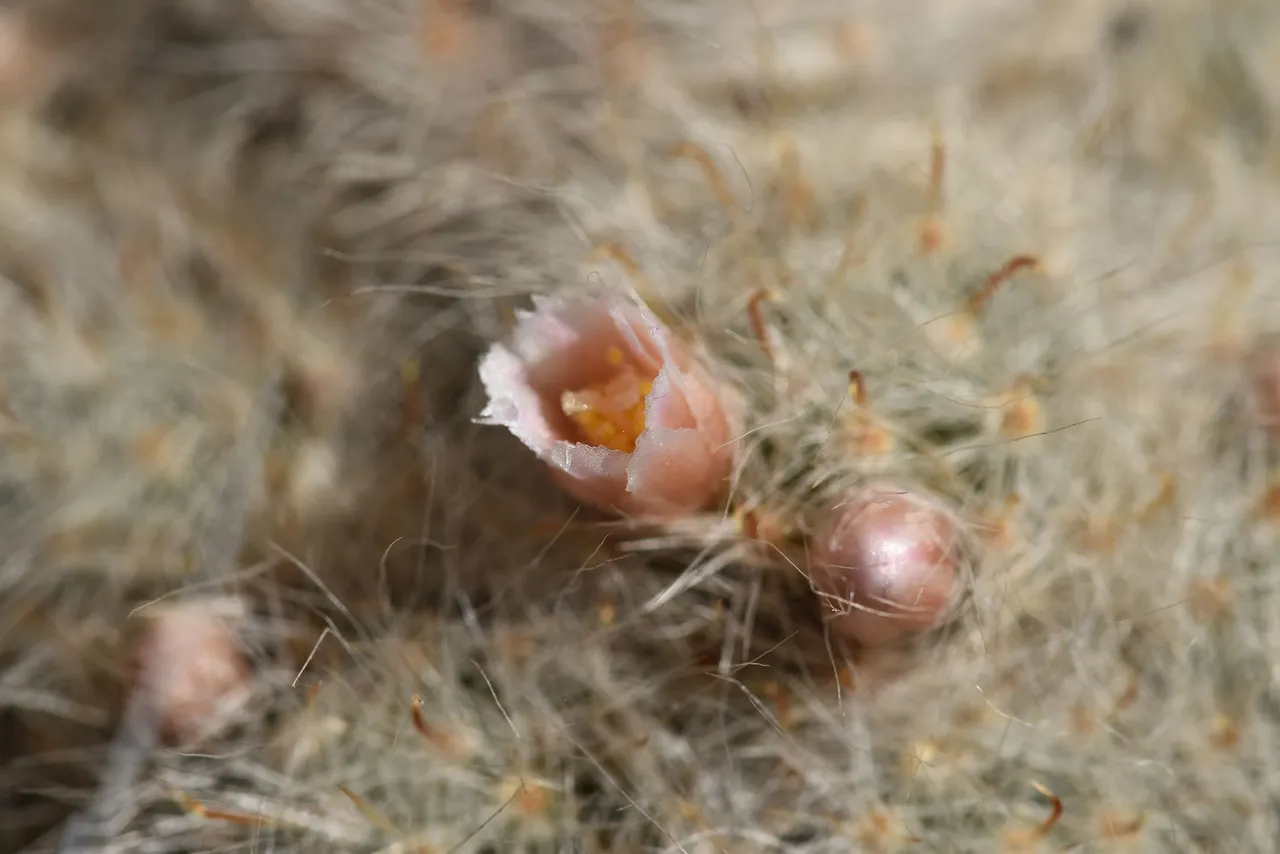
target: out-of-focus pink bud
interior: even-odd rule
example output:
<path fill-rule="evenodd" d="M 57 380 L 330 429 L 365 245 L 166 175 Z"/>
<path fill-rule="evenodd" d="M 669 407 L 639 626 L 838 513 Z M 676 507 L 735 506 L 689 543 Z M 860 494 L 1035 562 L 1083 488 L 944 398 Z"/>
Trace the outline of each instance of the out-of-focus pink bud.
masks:
<path fill-rule="evenodd" d="M 887 484 L 877 484 L 859 490 L 835 508 L 814 537 L 811 550 L 811 582 L 834 614 L 833 628 L 865 646 L 884 643 L 906 632 L 934 626 L 950 604 L 955 586 L 958 541 L 955 520 L 938 505 L 912 492 Z"/>
<path fill-rule="evenodd" d="M 169 744 L 187 744 L 209 735 L 247 698 L 249 691 L 249 669 L 230 627 L 203 602 L 171 607 L 153 617 L 136 650 L 136 689 L 140 699 L 159 722 L 163 739 Z"/>
<path fill-rule="evenodd" d="M 576 499 L 631 516 L 668 518 L 702 510 L 718 496 L 734 462 L 732 424 L 711 377 L 693 361 L 686 347 L 648 310 L 617 294 L 605 294 L 571 301 L 535 297 L 533 311 L 520 312 L 511 342 L 493 346 L 480 365 L 480 376 L 490 400 L 479 421 L 504 426 L 551 467 L 562 488 Z"/>
<path fill-rule="evenodd" d="M 28 102 L 44 95 L 53 83 L 60 64 L 50 48 L 33 29 L 26 15 L 20 10 L 8 9 L 0 13 L 0 103 L 13 104 L 19 102 Z"/>
<path fill-rule="evenodd" d="M 1280 436 L 1280 341 L 1276 341 L 1261 349 L 1255 357 L 1253 383 L 1259 418 L 1263 427 Z"/>

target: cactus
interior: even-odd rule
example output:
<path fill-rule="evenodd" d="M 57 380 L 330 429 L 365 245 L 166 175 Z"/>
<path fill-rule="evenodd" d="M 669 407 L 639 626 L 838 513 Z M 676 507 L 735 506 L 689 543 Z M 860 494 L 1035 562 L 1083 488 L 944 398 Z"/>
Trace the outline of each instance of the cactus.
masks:
<path fill-rule="evenodd" d="M 0 11 L 0 537 L 0 736 L 5 742 L 0 848 L 27 851 L 553 852 L 1140 851 L 1273 850 L 1276 547 L 1280 530 L 1280 435 L 1275 431 L 1280 203 L 1280 13 L 1265 2 L 988 1 L 984 3 L 458 0 L 126 0 L 106 8 L 58 0 Z M 619 323 L 583 383 L 524 396 L 519 416 L 501 406 L 524 387 L 483 367 L 510 353 L 532 306 L 579 305 L 602 294 L 640 327 Z M 653 515 L 612 465 L 671 424 L 691 442 L 635 468 L 699 486 Z M 885 483 L 946 519 L 946 548 L 907 539 L 898 513 L 860 527 L 841 516 Z M 599 395 L 616 350 L 636 360 L 623 415 L 608 421 Z M 916 561 L 942 556 L 946 577 L 912 600 Z M 677 394 L 657 368 L 670 352 L 698 388 Z M 569 341 L 553 323 L 519 353 Z M 529 441 L 531 422 L 558 442 Z"/>

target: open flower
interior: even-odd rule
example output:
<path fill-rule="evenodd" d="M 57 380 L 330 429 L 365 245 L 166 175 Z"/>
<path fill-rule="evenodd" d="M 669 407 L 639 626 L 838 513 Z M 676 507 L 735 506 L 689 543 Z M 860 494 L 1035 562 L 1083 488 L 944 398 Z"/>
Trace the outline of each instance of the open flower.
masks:
<path fill-rule="evenodd" d="M 837 631 L 864 645 L 882 644 L 906 632 L 934 626 L 950 604 L 954 592 L 958 541 L 953 517 L 932 502 L 916 494 L 889 484 L 876 484 L 860 490 L 833 510 L 813 541 L 810 578 L 815 589 L 824 594 L 834 614 L 833 625 Z"/>
<path fill-rule="evenodd" d="M 479 421 L 506 427 L 552 469 L 563 490 L 579 500 L 632 516 L 671 517 L 698 511 L 714 501 L 733 465 L 731 423 L 711 377 L 691 359 L 689 352 L 650 311 L 617 294 L 566 300 L 535 297 L 533 310 L 519 313 L 511 342 L 494 346 L 482 361 L 479 374 L 490 400 Z"/>

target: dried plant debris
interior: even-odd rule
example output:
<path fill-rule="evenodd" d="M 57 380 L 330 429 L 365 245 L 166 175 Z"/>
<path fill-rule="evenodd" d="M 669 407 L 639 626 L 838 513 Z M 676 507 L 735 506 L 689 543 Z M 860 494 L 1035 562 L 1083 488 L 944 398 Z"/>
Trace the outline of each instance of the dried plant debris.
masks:
<path fill-rule="evenodd" d="M 33 852 L 514 852 L 1273 851 L 1280 541 L 1280 63 L 1280 8 L 1262 0 L 986 0 L 975 2 L 644 0 L 127 0 L 106 6 L 58 0 L 8 3 L 0 16 L 0 654 L 0 849 Z"/>

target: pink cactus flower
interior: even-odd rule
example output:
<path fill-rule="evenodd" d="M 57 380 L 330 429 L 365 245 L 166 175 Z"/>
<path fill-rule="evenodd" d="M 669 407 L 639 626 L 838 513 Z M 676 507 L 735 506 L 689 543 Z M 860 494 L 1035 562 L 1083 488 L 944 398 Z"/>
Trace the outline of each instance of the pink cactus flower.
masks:
<path fill-rule="evenodd" d="M 480 365 L 480 377 L 490 399 L 479 421 L 504 426 L 550 466 L 561 488 L 578 500 L 633 517 L 668 518 L 704 510 L 719 494 L 734 462 L 731 421 L 711 377 L 695 362 L 680 341 L 647 309 L 622 296 L 610 293 L 570 300 L 535 297 L 532 311 L 520 312 L 511 342 L 493 346 Z"/>
<path fill-rule="evenodd" d="M 835 508 L 815 537 L 811 554 L 811 583 L 825 597 L 834 616 L 832 627 L 852 640 L 867 646 L 885 643 L 905 633 L 934 626 L 950 604 L 954 592 L 958 544 L 954 519 L 930 500 L 888 484 L 876 484 L 860 490 Z"/>

